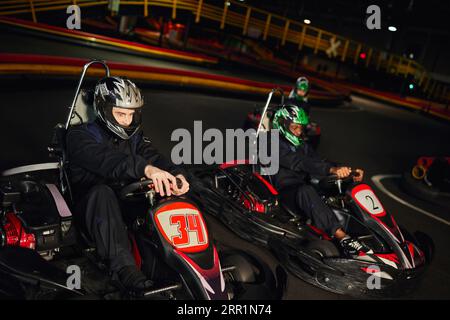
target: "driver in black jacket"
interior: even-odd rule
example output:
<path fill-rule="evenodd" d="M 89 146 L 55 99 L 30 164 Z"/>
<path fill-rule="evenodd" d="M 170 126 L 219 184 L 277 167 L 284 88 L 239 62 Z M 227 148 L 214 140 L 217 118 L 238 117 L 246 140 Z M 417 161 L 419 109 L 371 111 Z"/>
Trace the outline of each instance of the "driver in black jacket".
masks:
<path fill-rule="evenodd" d="M 305 77 L 302 76 L 297 79 L 294 87 L 289 94 L 286 104 L 294 105 L 304 110 L 309 117 L 310 111 L 310 105 L 308 101 L 308 97 L 310 88 L 309 80 Z"/>
<path fill-rule="evenodd" d="M 294 105 L 284 105 L 275 114 L 273 120 L 273 128 L 280 130 L 281 138 L 279 144 L 279 155 L 280 167 L 278 172 L 274 177 L 274 182 L 282 200 L 291 202 L 307 216 L 311 219 L 313 224 L 338 240 L 345 253 L 351 256 L 356 255 L 361 251 L 371 253 L 371 249 L 347 234 L 334 213 L 323 201 L 315 189 L 310 185 L 306 183 L 306 178 L 311 175 L 322 176 L 334 174 L 341 178 L 349 177 L 352 168 L 342 166 L 338 166 L 334 163 L 324 160 L 301 138 L 304 128 L 309 122 L 308 116 L 304 110 Z M 357 168 L 359 175 L 353 178 L 356 183 L 363 180 L 363 171 Z"/>
<path fill-rule="evenodd" d="M 189 191 L 189 185 L 184 176 L 183 171 L 161 155 L 143 135 L 141 125 L 141 111 L 144 104 L 143 96 L 134 83 L 127 79 L 116 77 L 105 77 L 96 84 L 94 95 L 94 108 L 98 117 L 94 122 L 73 127 L 67 133 L 67 145 L 69 165 L 69 174 L 76 204 L 75 215 L 87 235 L 95 244 L 99 257 L 108 263 L 112 276 L 120 281 L 125 288 L 132 290 L 144 290 L 153 284 L 136 266 L 122 213 L 121 206 L 114 189 L 115 185 L 136 181 L 144 177 L 152 179 L 155 189 L 161 196 L 181 195 Z M 176 178 L 180 179 L 182 183 L 181 188 L 177 187 Z"/>

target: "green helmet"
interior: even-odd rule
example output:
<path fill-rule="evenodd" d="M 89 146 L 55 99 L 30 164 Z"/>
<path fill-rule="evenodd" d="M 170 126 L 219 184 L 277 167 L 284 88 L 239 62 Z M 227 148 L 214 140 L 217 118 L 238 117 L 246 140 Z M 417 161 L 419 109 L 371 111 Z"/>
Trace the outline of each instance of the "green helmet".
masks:
<path fill-rule="evenodd" d="M 305 77 L 299 77 L 296 81 L 296 83 L 293 94 L 296 99 L 300 101 L 306 101 L 307 98 L 306 97 L 309 91 L 309 82 L 307 78 Z M 299 90 L 299 89 L 305 92 L 305 96 L 300 96 L 297 94 L 297 90 Z"/>
<path fill-rule="evenodd" d="M 295 146 L 299 146 L 303 143 L 303 139 L 294 135 L 289 129 L 289 124 L 294 123 L 299 124 L 305 126 L 310 122 L 306 113 L 303 109 L 293 105 L 284 105 L 278 110 L 276 112 L 273 119 L 273 129 L 279 129 L 282 135 L 290 142 Z"/>

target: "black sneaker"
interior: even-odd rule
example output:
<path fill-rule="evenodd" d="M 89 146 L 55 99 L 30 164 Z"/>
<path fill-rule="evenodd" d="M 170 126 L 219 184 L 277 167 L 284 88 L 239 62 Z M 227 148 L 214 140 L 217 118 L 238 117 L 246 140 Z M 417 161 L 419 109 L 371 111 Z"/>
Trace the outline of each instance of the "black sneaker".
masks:
<path fill-rule="evenodd" d="M 372 250 L 364 244 L 359 241 L 356 239 L 349 237 L 351 236 L 347 236 L 342 239 L 341 238 L 340 244 L 345 254 L 349 256 L 358 256 L 362 253 L 367 254 L 373 254 L 373 250 Z"/>
<path fill-rule="evenodd" d="M 153 286 L 153 282 L 151 280 L 147 279 L 145 275 L 139 270 L 134 266 L 126 266 L 121 269 L 118 273 L 118 277 L 121 284 L 127 289 L 133 291 L 143 291 L 149 289 Z"/>

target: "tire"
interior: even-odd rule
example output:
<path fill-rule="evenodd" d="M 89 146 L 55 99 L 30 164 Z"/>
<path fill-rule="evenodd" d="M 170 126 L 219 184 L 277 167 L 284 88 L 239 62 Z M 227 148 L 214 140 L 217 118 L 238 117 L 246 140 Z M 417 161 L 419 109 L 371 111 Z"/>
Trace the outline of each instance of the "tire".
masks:
<path fill-rule="evenodd" d="M 399 225 L 400 230 L 404 236 L 405 240 L 409 241 L 413 243 L 422 250 L 425 255 L 425 260 L 427 264 L 431 263 L 434 257 L 435 247 L 434 242 L 431 237 L 430 237 L 426 234 L 420 231 L 416 231 L 412 234 L 408 231 L 401 225 Z"/>
<path fill-rule="evenodd" d="M 340 256 L 340 253 L 338 249 L 331 241 L 323 240 L 316 240 L 309 242 L 306 246 L 307 249 L 314 254 L 320 258 L 323 259 L 323 258 L 336 257 Z"/>
<path fill-rule="evenodd" d="M 236 268 L 232 272 L 233 280 L 243 283 L 252 283 L 256 282 L 259 275 L 260 271 L 255 265 L 255 264 L 249 261 L 249 257 L 241 253 L 234 253 L 230 255 L 225 255 L 221 260 L 222 266 L 233 266 Z"/>
<path fill-rule="evenodd" d="M 400 186 L 406 193 L 412 196 L 428 202 L 441 204 L 442 206 L 447 207 L 446 204 L 450 199 L 450 192 L 443 192 L 435 187 L 430 187 L 425 185 L 425 183 L 416 180 L 412 177 L 410 172 L 403 172 L 402 178 Z"/>
<path fill-rule="evenodd" d="M 435 247 L 434 242 L 431 237 L 430 237 L 426 234 L 420 231 L 416 231 L 414 234 L 415 239 L 417 240 L 417 244 L 420 249 L 424 252 L 425 256 L 426 263 L 429 264 L 433 261 L 435 251 Z"/>
<path fill-rule="evenodd" d="M 221 266 L 226 267 L 233 266 L 236 268 L 230 272 L 232 279 L 231 283 L 233 288 L 233 299 L 242 300 L 276 300 L 281 299 L 285 287 L 286 275 L 282 277 L 282 270 L 277 269 L 277 274 L 275 275 L 267 264 L 254 256 L 242 251 L 234 250 L 220 253 Z"/>

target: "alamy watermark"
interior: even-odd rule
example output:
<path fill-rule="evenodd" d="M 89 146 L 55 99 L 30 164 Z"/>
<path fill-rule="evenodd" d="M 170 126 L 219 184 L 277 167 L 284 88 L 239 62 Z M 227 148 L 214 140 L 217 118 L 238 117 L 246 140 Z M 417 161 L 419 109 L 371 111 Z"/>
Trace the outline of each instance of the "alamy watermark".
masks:
<path fill-rule="evenodd" d="M 224 134 L 219 129 L 213 128 L 208 129 L 203 132 L 202 121 L 194 121 L 194 128 L 193 137 L 187 129 L 179 128 L 173 131 L 171 137 L 171 141 L 179 142 L 173 148 L 171 152 L 171 159 L 174 164 L 208 164 L 206 165 L 219 164 L 235 160 L 248 160 L 250 164 L 257 164 L 261 165 L 261 174 L 268 175 L 273 175 L 277 173 L 279 169 L 279 130 L 272 130 L 269 132 L 262 131 L 257 135 L 256 129 L 249 129 L 245 131 L 242 129 L 226 129 Z M 204 142 L 209 143 L 203 148 Z"/>
<path fill-rule="evenodd" d="M 71 265 L 67 267 L 66 272 L 70 276 L 67 278 L 66 285 L 67 287 L 72 290 L 77 289 L 77 290 L 81 289 L 81 270 L 79 266 L 77 265 Z"/>
<path fill-rule="evenodd" d="M 66 12 L 66 13 L 71 15 L 66 19 L 66 27 L 71 30 L 75 29 L 80 30 L 81 28 L 81 10 L 79 6 L 77 5 L 71 5 L 67 7 Z"/>
<path fill-rule="evenodd" d="M 380 30 L 381 28 L 381 10 L 379 6 L 377 5 L 371 5 L 367 7 L 366 12 L 366 22 L 365 20 L 366 25 L 369 30 Z"/>
<path fill-rule="evenodd" d="M 379 266 L 373 265 L 371 265 L 367 267 L 366 272 L 372 274 L 367 278 L 366 283 L 366 285 L 369 290 L 380 290 L 381 288 L 381 278 L 382 274 L 380 269 Z"/>

